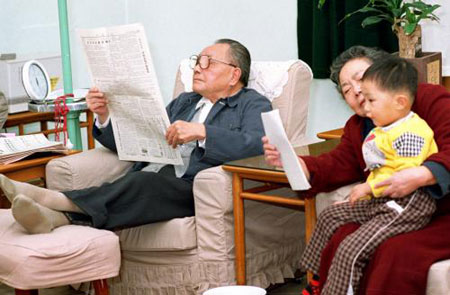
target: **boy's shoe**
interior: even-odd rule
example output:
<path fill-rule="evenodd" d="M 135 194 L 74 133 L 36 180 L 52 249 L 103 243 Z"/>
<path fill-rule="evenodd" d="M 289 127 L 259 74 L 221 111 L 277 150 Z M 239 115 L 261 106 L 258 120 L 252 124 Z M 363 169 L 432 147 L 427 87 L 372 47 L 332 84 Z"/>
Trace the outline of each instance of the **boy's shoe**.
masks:
<path fill-rule="evenodd" d="M 319 276 L 314 274 L 312 279 L 302 292 L 301 295 L 320 295 Z"/>

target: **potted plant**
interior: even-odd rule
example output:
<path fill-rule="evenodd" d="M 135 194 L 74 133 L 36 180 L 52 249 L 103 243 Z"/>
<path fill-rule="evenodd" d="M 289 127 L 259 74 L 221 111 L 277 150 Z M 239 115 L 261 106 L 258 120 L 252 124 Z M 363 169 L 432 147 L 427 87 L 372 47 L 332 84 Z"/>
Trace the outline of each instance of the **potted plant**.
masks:
<path fill-rule="evenodd" d="M 371 15 L 365 18 L 362 23 L 362 27 L 375 24 L 384 21 L 390 22 L 392 26 L 392 30 L 399 40 L 399 56 L 405 58 L 413 58 L 421 55 L 421 28 L 419 24 L 421 20 L 428 19 L 438 22 L 439 18 L 434 13 L 436 9 L 441 6 L 428 4 L 420 0 L 414 0 L 407 2 L 403 0 L 368 0 L 368 3 L 360 9 L 346 15 L 343 20 L 348 18 L 357 13 L 370 13 Z M 323 6 L 326 0 L 319 0 L 319 9 Z"/>

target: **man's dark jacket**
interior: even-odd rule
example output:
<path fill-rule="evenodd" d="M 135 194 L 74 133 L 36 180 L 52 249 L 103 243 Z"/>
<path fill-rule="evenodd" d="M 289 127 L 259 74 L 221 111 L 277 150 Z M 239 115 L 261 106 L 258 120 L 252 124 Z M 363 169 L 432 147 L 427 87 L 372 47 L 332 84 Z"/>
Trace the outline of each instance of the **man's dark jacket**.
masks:
<path fill-rule="evenodd" d="M 244 158 L 261 154 L 263 153 L 261 138 L 264 134 L 261 116 L 261 112 L 266 112 L 271 110 L 271 104 L 269 100 L 254 90 L 246 88 L 242 88 L 236 95 L 227 98 L 221 99 L 214 104 L 204 123 L 206 130 L 206 144 L 204 149 L 197 145 L 191 155 L 188 169 L 182 177 L 191 181 L 198 172 L 204 169 L 220 165 L 228 161 Z M 193 92 L 179 94 L 181 95 L 172 101 L 166 108 L 170 122 L 172 123 L 178 120 L 186 120 L 193 111 L 202 96 Z M 94 127 L 93 132 L 94 137 L 104 146 L 114 151 L 117 151 L 111 125 L 110 123 L 106 128 L 102 129 Z"/>

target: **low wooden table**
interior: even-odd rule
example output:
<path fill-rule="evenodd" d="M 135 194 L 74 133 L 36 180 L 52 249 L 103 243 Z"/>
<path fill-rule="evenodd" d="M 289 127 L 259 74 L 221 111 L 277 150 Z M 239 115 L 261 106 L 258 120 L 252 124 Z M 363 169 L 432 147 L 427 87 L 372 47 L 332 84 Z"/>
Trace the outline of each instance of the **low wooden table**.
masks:
<path fill-rule="evenodd" d="M 61 157 L 66 156 L 66 154 L 44 153 L 37 153 L 25 159 L 20 161 L 5 165 L 0 165 L 0 173 L 14 180 L 25 182 L 37 179 L 41 179 L 45 181 L 45 167 L 50 160 Z M 3 196 L 3 193 L 1 193 L 0 198 L 0 208 L 9 208 L 10 204 L 8 200 Z M 69 152 L 69 155 L 81 152 L 79 151 L 73 150 Z"/>
<path fill-rule="evenodd" d="M 48 122 L 55 120 L 53 112 L 47 112 L 43 113 L 26 111 L 21 113 L 9 114 L 7 119 L 4 125 L 4 128 L 18 127 L 19 135 L 25 135 L 25 125 L 38 122 L 40 123 L 40 131 L 31 133 L 26 133 L 28 134 L 43 133 L 44 135 L 53 134 L 58 131 L 54 129 L 48 129 Z M 89 110 L 83 110 L 86 114 L 86 121 L 80 122 L 80 128 L 87 128 L 87 144 L 89 150 L 95 148 L 95 142 L 92 134 L 92 130 L 94 122 L 93 113 Z"/>
<path fill-rule="evenodd" d="M 340 139 L 344 132 L 342 127 L 338 129 L 336 129 L 317 133 L 317 137 L 321 139 L 329 140 L 332 139 Z"/>
<path fill-rule="evenodd" d="M 245 243 L 244 200 L 251 200 L 263 202 L 269 204 L 301 210 L 305 212 L 305 218 L 306 240 L 309 241 L 316 221 L 315 197 L 306 197 L 302 192 L 298 191 L 297 194 L 298 198 L 290 198 L 281 196 L 267 195 L 261 194 L 284 186 L 290 187 L 287 178 L 283 170 L 266 164 L 263 156 L 258 156 L 250 158 L 229 162 L 223 165 L 223 169 L 232 173 L 234 210 L 235 232 L 235 249 L 236 279 L 238 285 L 245 285 L 246 281 L 245 250 Z M 318 143 L 296 148 L 297 154 L 304 155 L 317 155 L 332 150 L 339 142 L 339 140 L 330 140 Z M 244 179 L 262 182 L 262 185 L 251 189 L 244 189 L 243 185 Z"/>

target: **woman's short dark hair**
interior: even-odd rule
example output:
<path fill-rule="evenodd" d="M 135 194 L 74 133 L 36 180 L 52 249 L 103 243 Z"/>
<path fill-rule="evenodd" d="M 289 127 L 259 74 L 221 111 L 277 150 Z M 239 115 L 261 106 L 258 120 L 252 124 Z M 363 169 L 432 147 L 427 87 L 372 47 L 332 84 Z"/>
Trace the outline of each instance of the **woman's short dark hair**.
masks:
<path fill-rule="evenodd" d="M 248 84 L 248 82 L 250 73 L 251 57 L 249 52 L 247 48 L 239 42 L 231 39 L 220 39 L 215 42 L 215 44 L 228 44 L 230 47 L 230 55 L 233 61 L 241 70 L 241 75 L 240 80 L 243 84 L 245 88 Z"/>
<path fill-rule="evenodd" d="M 405 91 L 409 93 L 411 102 L 413 102 L 416 94 L 418 82 L 418 74 L 416 68 L 411 63 L 404 59 L 394 56 L 387 56 L 389 57 L 377 60 L 366 70 L 362 78 L 363 81 L 373 81 L 381 90 L 392 92 Z"/>
<path fill-rule="evenodd" d="M 340 72 L 346 63 L 351 60 L 360 58 L 365 59 L 372 63 L 376 60 L 389 55 L 388 53 L 380 49 L 367 47 L 357 45 L 359 46 L 353 46 L 349 48 L 343 52 L 338 56 L 335 59 L 330 67 L 330 78 L 336 85 L 337 89 L 341 92 L 339 77 Z"/>

